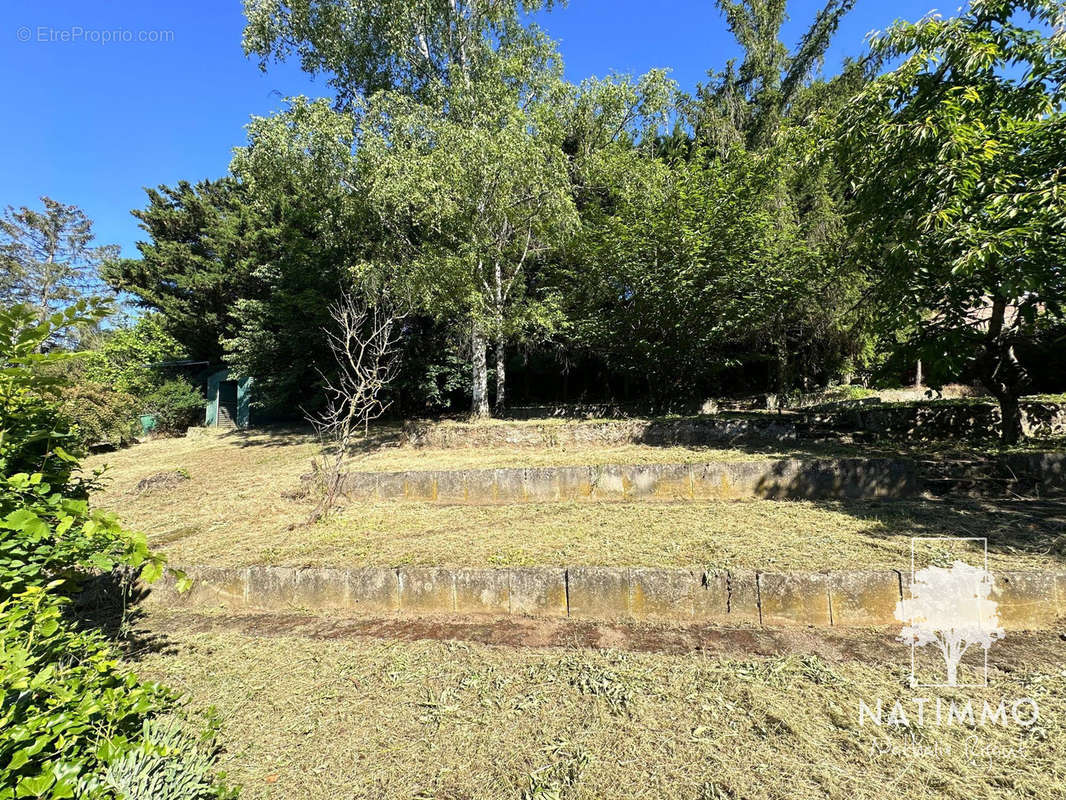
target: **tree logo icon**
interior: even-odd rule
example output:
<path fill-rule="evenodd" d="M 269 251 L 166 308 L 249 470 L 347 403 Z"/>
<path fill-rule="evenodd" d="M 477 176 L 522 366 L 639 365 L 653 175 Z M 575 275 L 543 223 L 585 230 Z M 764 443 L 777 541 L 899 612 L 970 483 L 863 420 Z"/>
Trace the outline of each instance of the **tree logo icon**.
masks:
<path fill-rule="evenodd" d="M 987 568 L 987 540 L 968 538 L 932 538 L 914 537 L 912 541 L 912 566 L 909 594 L 896 605 L 895 617 L 904 623 L 899 640 L 911 644 L 911 686 L 988 686 L 988 651 L 992 644 L 1005 635 L 998 618 L 997 602 L 991 598 L 995 590 L 995 580 Z M 984 550 L 984 563 L 981 567 L 955 557 L 947 567 L 933 563 L 916 570 L 915 549 L 917 543 L 941 543 L 950 541 L 955 544 L 980 542 Z M 946 670 L 946 681 L 938 683 L 919 683 L 916 670 L 917 650 L 930 644 L 936 645 L 943 657 Z M 960 666 L 965 655 L 975 647 L 983 651 L 978 679 L 960 683 Z"/>

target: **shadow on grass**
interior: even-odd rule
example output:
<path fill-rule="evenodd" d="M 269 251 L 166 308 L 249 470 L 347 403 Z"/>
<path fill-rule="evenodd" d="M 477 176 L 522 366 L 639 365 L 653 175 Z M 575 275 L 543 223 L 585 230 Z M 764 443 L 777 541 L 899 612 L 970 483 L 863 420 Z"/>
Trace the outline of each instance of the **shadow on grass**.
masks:
<path fill-rule="evenodd" d="M 989 554 L 1007 557 L 1020 555 L 1039 556 L 1066 564 L 1066 499 L 915 498 L 908 500 L 858 501 L 826 502 L 826 507 L 872 524 L 862 532 L 864 536 L 886 540 L 916 537 L 975 537 L 987 539 Z M 910 565 L 900 565 L 901 570 Z"/>
<path fill-rule="evenodd" d="M 291 446 L 318 442 L 314 429 L 309 426 L 284 425 L 286 426 L 270 426 L 245 430 L 231 430 L 218 434 L 219 440 L 240 448 L 270 448 Z M 402 444 L 402 430 L 398 423 L 371 427 L 367 437 L 358 439 L 354 448 L 359 452 L 372 452 L 378 448 Z M 325 451 L 329 452 L 328 444 Z"/>
<path fill-rule="evenodd" d="M 119 648 L 126 660 L 137 661 L 150 653 L 172 654 L 178 652 L 165 634 L 144 625 L 146 614 L 142 606 L 149 590 L 140 582 L 131 583 L 126 574 L 119 571 L 92 577 L 83 584 L 81 591 L 74 599 L 72 610 L 75 620 L 80 627 L 97 631 Z"/>
<path fill-rule="evenodd" d="M 218 434 L 218 440 L 237 447 L 252 447 L 263 448 L 284 447 L 303 444 L 314 440 L 314 433 L 311 426 L 283 425 L 258 428 L 228 430 Z"/>

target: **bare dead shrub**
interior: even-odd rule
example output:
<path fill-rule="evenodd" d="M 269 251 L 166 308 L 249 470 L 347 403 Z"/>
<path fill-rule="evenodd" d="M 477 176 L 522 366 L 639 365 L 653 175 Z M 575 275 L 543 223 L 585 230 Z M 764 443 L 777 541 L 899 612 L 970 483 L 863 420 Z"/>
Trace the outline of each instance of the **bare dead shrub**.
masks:
<path fill-rule="evenodd" d="M 325 447 L 322 459 L 312 461 L 312 473 L 322 495 L 309 520 L 311 524 L 330 514 L 341 491 L 346 465 L 356 438 L 367 439 L 370 423 L 383 415 L 392 403 L 384 398 L 384 391 L 395 377 L 399 366 L 399 345 L 403 321 L 408 313 L 406 304 L 397 303 L 385 292 L 357 292 L 345 290 L 329 308 L 331 325 L 326 331 L 336 370 L 333 376 L 322 375 L 326 400 L 323 410 L 307 416 Z"/>

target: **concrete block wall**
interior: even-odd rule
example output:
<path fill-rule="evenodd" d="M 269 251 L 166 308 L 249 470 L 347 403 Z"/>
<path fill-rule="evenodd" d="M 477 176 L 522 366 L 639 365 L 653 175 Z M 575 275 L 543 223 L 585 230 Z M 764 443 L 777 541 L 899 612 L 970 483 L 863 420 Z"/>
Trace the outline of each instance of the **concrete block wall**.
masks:
<path fill-rule="evenodd" d="M 331 611 L 357 613 L 470 614 L 566 617 L 607 620 L 648 620 L 734 624 L 860 628 L 900 625 L 894 615 L 908 576 L 892 570 L 824 573 L 790 573 L 645 567 L 462 568 L 420 567 L 332 569 L 259 566 L 233 569 L 197 567 L 186 570 L 194 585 L 191 591 L 179 596 L 171 579 L 152 587 L 146 602 L 169 607 L 213 608 L 231 611 Z M 1003 572 L 995 574 L 1001 624 L 1007 630 L 1054 629 L 1066 615 L 1066 572 Z"/>

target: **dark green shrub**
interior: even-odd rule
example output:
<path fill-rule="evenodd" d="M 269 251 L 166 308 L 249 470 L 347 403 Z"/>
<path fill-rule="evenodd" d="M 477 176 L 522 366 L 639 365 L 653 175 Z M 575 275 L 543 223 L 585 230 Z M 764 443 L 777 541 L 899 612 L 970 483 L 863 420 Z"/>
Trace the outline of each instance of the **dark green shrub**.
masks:
<path fill-rule="evenodd" d="M 83 383 L 65 388 L 62 392 L 62 409 L 70 420 L 74 423 L 76 436 L 84 446 L 89 448 L 97 446 L 124 447 L 133 443 L 139 430 L 137 419 L 140 404 L 136 397 L 101 384 Z"/>
<path fill-rule="evenodd" d="M 200 391 L 185 380 L 179 378 L 166 381 L 156 387 L 146 396 L 144 407 L 145 413 L 155 414 L 158 432 L 174 435 L 181 434 L 203 418 L 205 401 Z"/>

